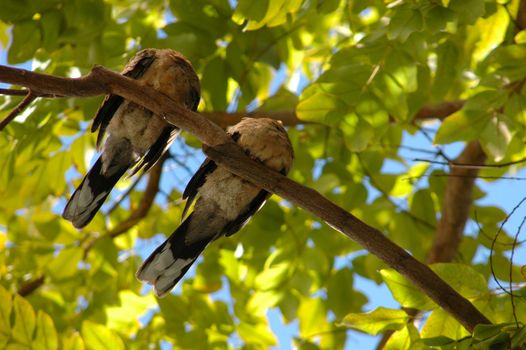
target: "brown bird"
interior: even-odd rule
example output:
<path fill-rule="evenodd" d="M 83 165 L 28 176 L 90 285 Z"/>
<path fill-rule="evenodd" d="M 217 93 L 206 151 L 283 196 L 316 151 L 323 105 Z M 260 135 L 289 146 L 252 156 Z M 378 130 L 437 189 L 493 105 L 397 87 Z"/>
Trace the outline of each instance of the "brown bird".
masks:
<path fill-rule="evenodd" d="M 148 257 L 136 273 L 137 279 L 153 284 L 157 296 L 162 296 L 169 292 L 184 275 L 200 254 L 211 241 L 223 236 L 229 236 L 240 230 L 263 205 L 270 194 L 266 191 L 216 165 L 212 160 L 207 158 L 189 182 L 182 196 L 187 200 L 183 213 L 183 217 L 198 194 L 199 195 L 193 211 L 167 240 Z M 293 161 L 293 149 L 285 129 L 280 122 L 265 118 L 261 119 L 244 118 L 241 122 L 230 128 L 228 132 L 232 137 L 252 158 L 261 162 L 268 167 L 287 175 Z"/>
<path fill-rule="evenodd" d="M 91 131 L 95 132 L 98 128 L 97 146 L 99 150 L 106 130 L 109 134 L 102 148 L 102 154 L 79 185 L 68 202 L 63 213 L 64 218 L 71 221 L 76 228 L 82 228 L 91 221 L 117 182 L 127 170 L 134 167 L 132 175 L 141 169 L 149 170 L 169 147 L 179 133 L 179 129 L 167 123 L 159 116 L 144 108 L 117 95 L 108 95 L 100 107 L 94 119 Z M 182 54 L 170 49 L 146 49 L 137 53 L 124 68 L 123 75 L 140 81 L 175 100 L 192 110 L 196 111 L 200 98 L 200 87 L 199 80 L 191 64 Z"/>

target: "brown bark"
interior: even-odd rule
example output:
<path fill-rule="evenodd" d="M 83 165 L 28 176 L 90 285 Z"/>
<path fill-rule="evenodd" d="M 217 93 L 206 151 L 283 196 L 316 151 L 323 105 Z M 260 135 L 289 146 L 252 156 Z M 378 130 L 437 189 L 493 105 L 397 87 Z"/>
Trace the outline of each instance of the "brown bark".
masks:
<path fill-rule="evenodd" d="M 427 263 L 446 262 L 452 261 L 456 255 L 463 235 L 465 225 L 468 219 L 472 201 L 472 194 L 477 174 L 478 175 L 479 169 L 460 167 L 453 167 L 450 172 L 451 176 L 448 179 L 443 202 L 442 215 L 438 225 L 434 243 L 427 258 Z M 455 162 L 474 164 L 483 164 L 486 159 L 486 155 L 482 149 L 478 141 L 472 141 L 466 145 L 464 150 Z"/>
<path fill-rule="evenodd" d="M 221 128 L 197 113 L 189 111 L 167 97 L 140 83 L 100 67 L 95 67 L 89 75 L 78 79 L 58 78 L 0 66 L 0 81 L 25 86 L 36 92 L 51 94 L 88 97 L 111 92 L 141 105 L 166 119 L 167 121 L 196 136 L 205 144 L 205 152 L 212 159 L 233 173 L 305 209 L 323 220 L 333 228 L 343 233 L 360 244 L 407 278 L 439 305 L 459 321 L 467 330 L 472 331 L 477 324 L 490 323 L 473 305 L 439 277 L 426 265 L 418 261 L 402 248 L 393 243 L 379 231 L 361 221 L 312 189 L 303 186 L 281 175 L 250 159 L 242 150 Z"/>
<path fill-rule="evenodd" d="M 42 275 L 34 279 L 30 280 L 26 283 L 22 285 L 18 291 L 18 295 L 25 297 L 30 294 L 34 292 L 37 289 L 44 284 L 45 277 Z"/>

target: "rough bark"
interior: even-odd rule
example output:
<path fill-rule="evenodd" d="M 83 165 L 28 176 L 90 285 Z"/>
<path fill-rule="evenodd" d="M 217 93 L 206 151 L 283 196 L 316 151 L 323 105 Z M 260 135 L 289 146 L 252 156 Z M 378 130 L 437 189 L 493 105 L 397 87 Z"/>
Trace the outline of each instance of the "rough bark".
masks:
<path fill-rule="evenodd" d="M 465 225 L 469 217 L 472 201 L 472 194 L 475 182 L 479 169 L 460 167 L 452 167 L 447 183 L 443 203 L 442 214 L 437 229 L 434 242 L 426 260 L 428 263 L 445 262 L 450 262 L 457 255 L 463 234 Z M 463 151 L 454 163 L 479 164 L 484 164 L 486 156 L 478 141 L 473 141 L 468 143 Z"/>

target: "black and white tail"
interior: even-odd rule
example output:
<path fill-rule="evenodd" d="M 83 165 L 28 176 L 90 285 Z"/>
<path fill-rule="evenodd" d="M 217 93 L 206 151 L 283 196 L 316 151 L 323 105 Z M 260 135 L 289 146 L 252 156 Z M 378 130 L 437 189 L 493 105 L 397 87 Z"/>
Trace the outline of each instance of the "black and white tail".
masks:
<path fill-rule="evenodd" d="M 73 223 L 74 227 L 81 228 L 87 225 L 93 218 L 102 205 L 109 194 L 121 176 L 125 173 L 129 166 L 127 165 L 121 165 L 115 168 L 112 168 L 111 175 L 105 176 L 102 171 L 102 158 L 100 157 L 84 178 L 68 202 L 63 212 L 62 216 Z"/>
<path fill-rule="evenodd" d="M 148 257 L 137 271 L 136 276 L 139 280 L 153 285 L 156 295 L 161 297 L 168 293 L 179 281 L 185 274 L 208 244 L 214 237 L 214 235 L 204 235 L 196 240 L 191 238 L 196 236 L 190 232 L 190 226 L 197 227 L 201 225 L 191 224 L 193 213 L 183 222 L 171 236 Z"/>

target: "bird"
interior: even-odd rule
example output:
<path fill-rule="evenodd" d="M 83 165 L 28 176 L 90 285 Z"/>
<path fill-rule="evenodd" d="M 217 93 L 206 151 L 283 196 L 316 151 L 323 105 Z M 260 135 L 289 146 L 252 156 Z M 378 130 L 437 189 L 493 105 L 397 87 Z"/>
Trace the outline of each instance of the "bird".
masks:
<path fill-rule="evenodd" d="M 91 221 L 106 199 L 117 182 L 129 169 L 133 169 L 130 176 L 142 169 L 146 173 L 168 149 L 179 133 L 180 129 L 168 123 L 160 116 L 118 95 L 111 94 L 106 96 L 95 117 L 91 129 L 92 133 L 99 130 L 96 145 L 101 154 L 68 201 L 62 215 L 64 219 L 71 221 L 74 227 L 81 228 L 85 226 Z M 196 111 L 200 100 L 200 86 L 199 79 L 190 62 L 180 53 L 171 49 L 154 49 L 150 48 L 139 51 L 126 65 L 121 75 L 137 80 L 169 97 L 192 111 Z M 109 134 L 101 148 L 106 130 Z"/>
<path fill-rule="evenodd" d="M 186 204 L 182 215 L 183 219 L 197 196 L 193 210 L 167 240 L 154 250 L 137 271 L 136 276 L 139 280 L 153 285 L 155 294 L 160 297 L 165 296 L 185 274 L 209 243 L 223 236 L 228 237 L 239 231 L 264 204 L 270 195 L 267 191 L 233 174 L 207 157 L 190 180 L 183 193 Z M 286 131 L 281 122 L 267 118 L 243 118 L 240 122 L 229 129 L 228 133 L 232 138 L 245 152 L 248 156 L 271 169 L 287 175 L 293 163 L 294 152 Z"/>

